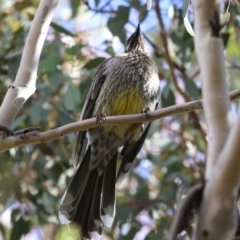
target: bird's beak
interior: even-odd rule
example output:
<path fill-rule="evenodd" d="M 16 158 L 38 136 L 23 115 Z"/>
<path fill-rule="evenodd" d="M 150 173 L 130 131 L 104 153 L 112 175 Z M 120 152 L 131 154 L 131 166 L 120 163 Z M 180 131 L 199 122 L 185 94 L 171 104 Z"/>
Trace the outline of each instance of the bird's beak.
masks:
<path fill-rule="evenodd" d="M 125 52 L 128 52 L 138 50 L 136 51 L 146 52 L 145 50 L 145 46 L 144 39 L 142 34 L 141 32 L 140 25 L 139 23 L 135 31 L 130 37 L 127 41 L 126 50 Z"/>
<path fill-rule="evenodd" d="M 140 24 L 139 23 L 136 29 L 134 34 L 135 38 L 138 38 L 141 34 Z"/>

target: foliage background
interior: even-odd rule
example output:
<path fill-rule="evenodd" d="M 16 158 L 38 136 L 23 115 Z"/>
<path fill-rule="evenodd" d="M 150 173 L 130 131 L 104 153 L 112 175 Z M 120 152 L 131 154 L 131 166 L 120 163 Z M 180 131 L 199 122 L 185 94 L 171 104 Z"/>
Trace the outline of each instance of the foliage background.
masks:
<path fill-rule="evenodd" d="M 166 50 L 161 43 L 159 26 L 155 8 L 146 12 L 146 2 L 141 0 L 117 1 L 98 0 L 92 1 L 62 0 L 58 7 L 42 52 L 38 73 L 37 92 L 27 101 L 11 127 L 17 129 L 38 125 L 44 131 L 75 121 L 79 118 L 83 104 L 93 76 L 97 68 L 103 59 L 123 52 L 126 38 L 133 32 L 136 25 L 140 22 L 150 54 L 158 67 L 162 90 L 162 107 L 185 102 L 183 95 L 172 81 L 168 65 L 163 54 Z M 207 128 L 202 112 L 197 112 L 195 116 L 191 114 L 180 115 L 159 120 L 153 123 L 147 140 L 126 180 L 117 190 L 117 213 L 112 229 L 106 229 L 103 239 L 149 240 L 162 239 L 166 236 L 173 218 L 177 204 L 188 188 L 203 178 L 204 173 L 206 142 L 204 138 Z M 58 211 L 62 194 L 74 171 L 72 167 L 72 156 L 76 140 L 76 134 L 70 134 L 62 139 L 52 142 L 13 149 L 0 155 L 0 239 L 67 239 L 76 239 L 76 230 L 71 235 L 58 221 Z M 161 13 L 168 42 L 168 49 L 177 79 L 177 84 L 192 100 L 201 99 L 201 81 L 194 49 L 194 39 L 188 34 L 182 22 L 188 7 L 188 1 L 161 0 L 160 3 Z M 35 0 L 21 1 L 6 0 L 0 2 L 0 102 L 2 101 L 9 85 L 14 81 L 29 28 L 39 2 Z M 229 90 L 239 89 L 240 51 L 240 13 L 237 4 L 233 1 L 230 7 L 231 18 L 222 33 L 226 49 L 226 63 L 228 67 L 228 80 Z M 179 239 L 188 239 L 187 231 L 182 233 Z M 226 11 L 227 1 L 222 1 L 222 12 Z M 238 104 L 234 103 L 232 107 L 234 115 Z M 189 19 L 194 19 L 190 10 Z"/>

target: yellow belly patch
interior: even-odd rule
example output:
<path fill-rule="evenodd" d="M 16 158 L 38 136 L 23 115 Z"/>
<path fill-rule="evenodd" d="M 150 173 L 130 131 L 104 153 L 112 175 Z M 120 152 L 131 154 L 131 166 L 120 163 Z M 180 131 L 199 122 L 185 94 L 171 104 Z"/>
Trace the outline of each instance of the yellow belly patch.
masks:
<path fill-rule="evenodd" d="M 140 113 L 144 106 L 142 97 L 135 91 L 133 89 L 132 91 L 122 92 L 113 100 L 113 106 L 111 115 L 122 115 L 131 114 Z"/>

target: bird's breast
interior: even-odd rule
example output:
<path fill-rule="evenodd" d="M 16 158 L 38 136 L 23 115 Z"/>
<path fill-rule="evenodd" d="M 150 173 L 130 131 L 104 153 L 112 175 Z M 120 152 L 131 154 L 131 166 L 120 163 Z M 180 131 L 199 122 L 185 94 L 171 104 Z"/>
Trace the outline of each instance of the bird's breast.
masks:
<path fill-rule="evenodd" d="M 140 113 L 143 108 L 145 105 L 143 97 L 141 96 L 137 90 L 138 89 L 126 89 L 121 92 L 117 94 L 115 98 L 113 99 L 111 109 L 111 115 L 124 115 L 129 114 Z"/>

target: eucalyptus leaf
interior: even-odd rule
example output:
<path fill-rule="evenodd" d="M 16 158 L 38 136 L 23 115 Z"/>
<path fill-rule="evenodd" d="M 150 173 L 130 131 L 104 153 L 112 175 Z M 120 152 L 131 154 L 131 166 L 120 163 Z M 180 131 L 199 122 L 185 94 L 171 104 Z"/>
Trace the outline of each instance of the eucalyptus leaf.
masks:
<path fill-rule="evenodd" d="M 188 18 L 188 16 L 187 14 L 184 18 L 184 24 L 185 28 L 189 34 L 193 37 L 195 36 L 195 34 L 191 24 Z"/>
<path fill-rule="evenodd" d="M 80 101 L 80 92 L 76 86 L 70 83 L 69 85 L 68 83 L 68 88 L 66 94 L 64 95 L 63 102 L 65 107 L 69 110 L 74 110 L 76 106 L 77 106 Z"/>
<path fill-rule="evenodd" d="M 91 60 L 82 67 L 86 69 L 88 70 L 98 67 L 105 59 L 106 58 L 99 57 Z"/>
<path fill-rule="evenodd" d="M 161 101 L 162 107 L 168 107 L 174 105 L 175 105 L 175 96 L 173 92 L 170 87 L 170 85 L 166 85 L 163 89 L 161 96 Z"/>
<path fill-rule="evenodd" d="M 200 98 L 200 95 L 199 90 L 196 85 L 194 81 L 190 80 L 185 80 L 185 87 L 188 93 L 192 98 L 196 100 Z"/>
<path fill-rule="evenodd" d="M 10 239 L 11 240 L 18 240 L 22 237 L 21 236 L 28 233 L 30 229 L 30 223 L 29 221 L 25 221 L 23 217 L 20 217 L 14 224 L 11 232 Z"/>

